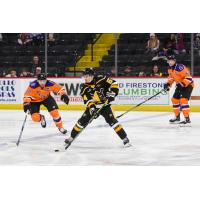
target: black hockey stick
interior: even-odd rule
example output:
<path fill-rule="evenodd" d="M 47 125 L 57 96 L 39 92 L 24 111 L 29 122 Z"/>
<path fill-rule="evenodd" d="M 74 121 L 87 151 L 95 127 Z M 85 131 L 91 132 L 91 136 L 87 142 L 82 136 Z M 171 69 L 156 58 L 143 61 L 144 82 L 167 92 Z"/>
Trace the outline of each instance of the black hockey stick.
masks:
<path fill-rule="evenodd" d="M 22 135 L 25 125 L 27 119 L 28 113 L 26 113 L 24 121 L 19 135 L 18 139 L 16 143 L 16 144 L 18 147 L 22 136 Z"/>
<path fill-rule="evenodd" d="M 65 146 L 65 150 L 67 150 L 69 147 L 80 134 L 88 125 L 89 124 L 97 117 L 103 108 L 107 105 L 108 105 L 108 100 L 106 100 L 106 102 L 101 106 L 102 107 L 98 109 L 92 116 L 88 122 L 85 126 L 76 136 L 72 141 Z M 57 152 L 61 151 L 58 149 L 53 150 L 56 152 Z"/>
<path fill-rule="evenodd" d="M 151 99 L 155 97 L 163 92 L 166 92 L 166 90 L 162 89 L 161 91 L 150 97 L 144 101 L 132 107 L 125 112 L 115 118 L 119 118 L 123 116 L 136 108 L 145 103 Z"/>
<path fill-rule="evenodd" d="M 92 116 L 89 121 L 86 125 L 85 128 L 83 128 L 71 142 L 66 146 L 65 145 L 65 150 L 69 148 L 69 147 L 75 139 L 76 138 L 77 138 L 79 134 L 80 136 L 80 134 L 88 125 L 89 124 L 96 118 L 104 107 L 108 104 L 108 100 L 106 100 L 106 102 L 101 106 L 102 107 L 98 109 Z"/>

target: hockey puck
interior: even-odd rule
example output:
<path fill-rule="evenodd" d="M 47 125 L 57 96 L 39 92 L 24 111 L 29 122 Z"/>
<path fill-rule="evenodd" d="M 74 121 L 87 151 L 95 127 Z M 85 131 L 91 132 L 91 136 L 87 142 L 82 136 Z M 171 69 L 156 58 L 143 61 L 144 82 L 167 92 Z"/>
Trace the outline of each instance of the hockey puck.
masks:
<path fill-rule="evenodd" d="M 57 149 L 53 150 L 56 152 L 59 152 L 59 150 Z"/>

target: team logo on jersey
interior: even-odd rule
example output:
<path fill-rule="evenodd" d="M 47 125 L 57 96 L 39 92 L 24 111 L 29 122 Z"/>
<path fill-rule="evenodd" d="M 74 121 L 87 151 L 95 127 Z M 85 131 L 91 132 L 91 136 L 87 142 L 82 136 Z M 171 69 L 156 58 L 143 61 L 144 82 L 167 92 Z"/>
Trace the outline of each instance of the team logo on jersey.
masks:
<path fill-rule="evenodd" d="M 38 96 L 42 99 L 46 99 L 46 95 L 41 94 L 40 91 L 38 91 L 36 92 Z"/>
<path fill-rule="evenodd" d="M 182 71 L 184 68 L 184 66 L 182 65 L 177 65 L 175 70 L 180 71 Z"/>
<path fill-rule="evenodd" d="M 47 87 L 43 90 L 50 91 L 50 89 L 51 88 Z"/>

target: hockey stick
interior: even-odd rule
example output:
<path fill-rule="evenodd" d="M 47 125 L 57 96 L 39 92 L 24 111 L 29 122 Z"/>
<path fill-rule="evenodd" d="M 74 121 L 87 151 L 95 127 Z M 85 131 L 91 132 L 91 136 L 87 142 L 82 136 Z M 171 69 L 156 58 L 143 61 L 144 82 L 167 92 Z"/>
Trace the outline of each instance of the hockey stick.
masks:
<path fill-rule="evenodd" d="M 166 90 L 162 89 L 161 91 L 150 97 L 144 101 L 140 103 L 135 106 L 132 107 L 125 112 L 115 118 L 119 118 L 123 116 L 136 108 L 145 103 L 151 99 L 155 97 L 163 92 L 166 92 Z"/>
<path fill-rule="evenodd" d="M 18 147 L 22 136 L 22 135 L 25 125 L 27 119 L 28 113 L 26 113 L 24 121 L 19 135 L 18 139 L 16 143 L 16 144 Z"/>
<path fill-rule="evenodd" d="M 98 116 L 102 109 L 107 105 L 108 105 L 108 100 L 106 100 L 106 102 L 101 106 L 102 107 L 98 109 L 92 116 L 88 122 L 85 126 L 76 136 L 72 141 L 65 146 L 65 150 L 67 150 L 69 147 L 80 134 L 88 125 L 89 124 L 97 117 L 95 116 Z M 57 152 L 61 151 L 58 149 L 53 150 L 56 152 Z"/>
<path fill-rule="evenodd" d="M 80 134 L 88 125 L 89 124 L 97 117 L 95 116 L 98 116 L 102 109 L 108 104 L 108 100 L 106 100 L 106 102 L 101 106 L 102 107 L 98 109 L 92 116 L 89 121 L 86 125 L 85 128 L 83 128 L 71 142 L 71 143 L 68 143 L 70 144 L 65 147 L 65 150 L 69 148 L 69 147 L 72 143 L 75 139 L 75 138 L 79 137 L 77 136 L 80 135 Z"/>

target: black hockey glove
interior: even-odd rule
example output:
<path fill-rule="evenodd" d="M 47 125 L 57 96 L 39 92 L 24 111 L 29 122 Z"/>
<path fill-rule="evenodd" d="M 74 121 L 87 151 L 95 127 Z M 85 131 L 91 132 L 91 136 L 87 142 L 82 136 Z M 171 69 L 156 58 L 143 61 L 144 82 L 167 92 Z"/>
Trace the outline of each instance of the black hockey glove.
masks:
<path fill-rule="evenodd" d="M 64 93 L 61 97 L 61 100 L 66 104 L 70 103 L 69 102 L 69 97 L 65 94 Z"/>
<path fill-rule="evenodd" d="M 95 105 L 92 105 L 89 110 L 91 116 L 94 116 L 94 120 L 95 119 L 99 117 L 99 114 L 97 114 L 97 109 Z"/>
<path fill-rule="evenodd" d="M 169 91 L 170 89 L 170 85 L 167 83 L 164 84 L 164 89 L 165 91 Z"/>
<path fill-rule="evenodd" d="M 115 100 L 115 98 L 116 94 L 113 92 L 108 92 L 106 93 L 106 97 L 108 101 L 108 103 L 109 103 Z"/>
<path fill-rule="evenodd" d="M 27 111 L 30 112 L 31 106 L 31 104 L 29 103 L 24 103 L 23 106 L 24 112 L 27 113 Z"/>

